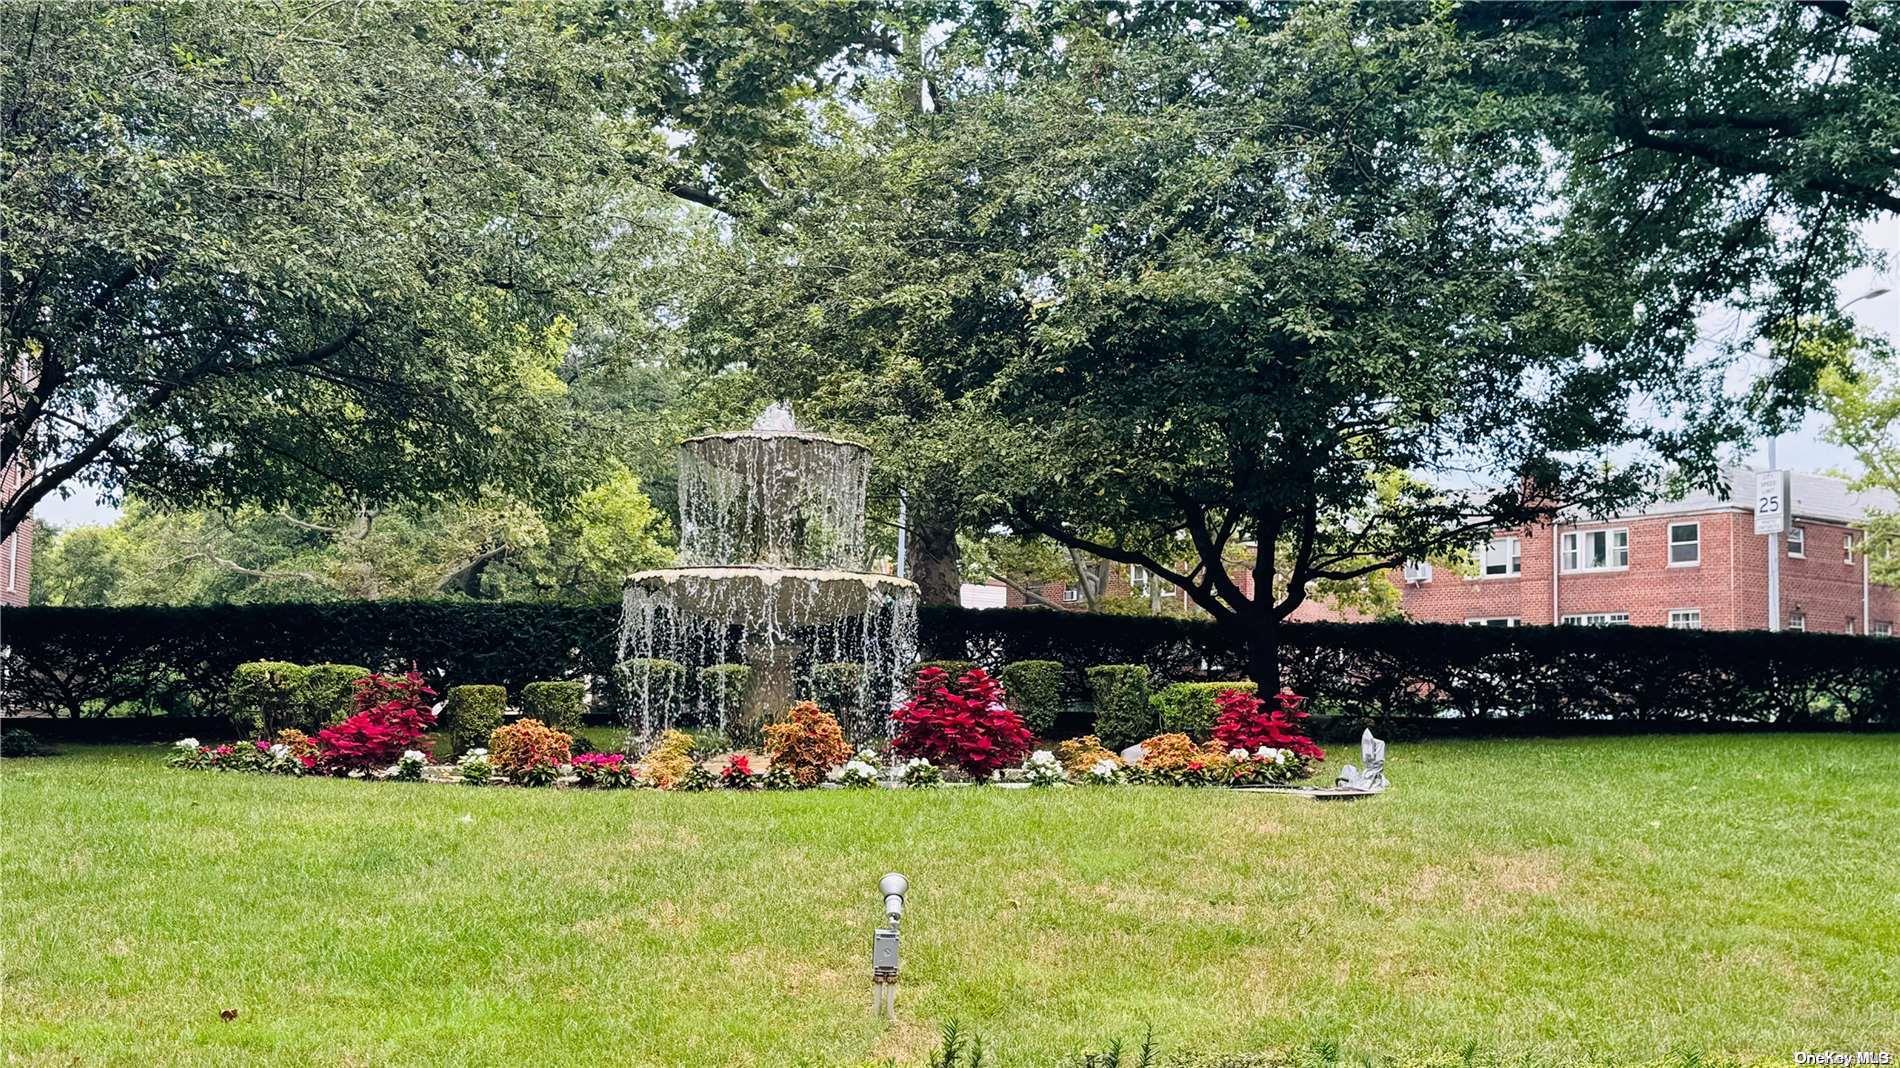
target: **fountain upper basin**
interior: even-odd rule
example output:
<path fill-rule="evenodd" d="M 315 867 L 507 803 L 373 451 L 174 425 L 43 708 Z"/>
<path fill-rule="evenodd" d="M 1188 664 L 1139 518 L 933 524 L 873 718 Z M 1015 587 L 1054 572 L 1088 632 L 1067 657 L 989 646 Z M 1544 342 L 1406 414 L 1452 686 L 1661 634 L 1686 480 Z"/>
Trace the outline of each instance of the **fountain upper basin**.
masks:
<path fill-rule="evenodd" d="M 917 599 L 918 587 L 908 580 L 886 575 L 837 570 L 736 565 L 721 565 L 652 570 L 633 574 L 624 581 L 626 590 L 665 596 L 671 610 L 717 619 L 734 609 L 761 610 L 775 618 L 815 623 L 862 614 L 887 604 Z"/>

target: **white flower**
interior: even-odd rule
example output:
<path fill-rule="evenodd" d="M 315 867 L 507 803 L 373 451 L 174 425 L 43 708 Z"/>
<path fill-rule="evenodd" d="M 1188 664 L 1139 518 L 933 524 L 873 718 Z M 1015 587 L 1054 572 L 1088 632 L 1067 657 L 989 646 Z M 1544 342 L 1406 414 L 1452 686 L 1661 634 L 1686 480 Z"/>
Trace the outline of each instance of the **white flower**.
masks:
<path fill-rule="evenodd" d="M 1037 750 L 1029 757 L 1028 764 L 1035 767 L 1043 767 L 1055 765 L 1057 761 L 1053 753 L 1047 750 Z"/>
<path fill-rule="evenodd" d="M 906 762 L 905 767 L 907 770 L 912 769 L 929 768 L 933 766 L 928 759 L 920 757 L 914 757 Z"/>
<path fill-rule="evenodd" d="M 1239 761 L 1247 759 L 1248 755 L 1244 749 L 1236 747 L 1229 750 L 1228 755 L 1229 760 Z"/>
<path fill-rule="evenodd" d="M 283 743 L 272 744 L 268 751 L 270 756 L 275 760 L 281 761 L 289 757 L 290 752 L 289 747 Z"/>
<path fill-rule="evenodd" d="M 1255 751 L 1254 758 L 1260 761 L 1269 761 L 1275 764 L 1284 764 L 1287 756 L 1287 750 L 1262 746 Z"/>
<path fill-rule="evenodd" d="M 183 738 L 175 743 L 175 748 L 182 750 L 197 750 L 200 746 L 199 741 L 195 738 Z"/>
<path fill-rule="evenodd" d="M 875 777 L 877 773 L 876 767 L 870 763 L 862 760 L 853 760 L 845 765 L 844 770 L 846 774 L 854 774 Z"/>
<path fill-rule="evenodd" d="M 410 763 L 419 764 L 426 762 L 426 758 L 422 752 L 411 749 L 404 752 L 400 758 L 399 763 L 408 764 Z"/>

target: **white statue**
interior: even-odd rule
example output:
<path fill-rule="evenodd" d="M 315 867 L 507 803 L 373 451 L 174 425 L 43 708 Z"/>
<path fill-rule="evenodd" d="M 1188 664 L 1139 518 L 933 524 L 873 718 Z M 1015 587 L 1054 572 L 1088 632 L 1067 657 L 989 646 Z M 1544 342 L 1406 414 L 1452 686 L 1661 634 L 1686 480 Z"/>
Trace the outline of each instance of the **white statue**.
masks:
<path fill-rule="evenodd" d="M 1382 792 L 1388 788 L 1389 784 L 1383 772 L 1385 760 L 1386 743 L 1374 737 L 1368 727 L 1362 735 L 1362 769 L 1349 764 L 1344 766 L 1335 783 L 1338 787 L 1369 792 Z"/>

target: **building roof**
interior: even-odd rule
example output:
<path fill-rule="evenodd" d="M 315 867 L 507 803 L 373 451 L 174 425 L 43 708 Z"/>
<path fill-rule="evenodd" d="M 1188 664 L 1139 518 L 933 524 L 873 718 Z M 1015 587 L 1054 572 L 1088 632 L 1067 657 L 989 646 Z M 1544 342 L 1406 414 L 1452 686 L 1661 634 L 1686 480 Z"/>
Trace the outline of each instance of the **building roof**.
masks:
<path fill-rule="evenodd" d="M 1900 511 L 1900 501 L 1893 493 L 1883 490 L 1855 491 L 1846 480 L 1825 475 L 1795 471 L 1790 474 L 1794 517 L 1854 524 L 1864 523 L 1870 513 Z M 1659 502 L 1629 514 L 1638 516 L 1681 515 L 1723 510 L 1753 511 L 1755 477 L 1762 469 L 1747 465 L 1736 465 L 1723 470 L 1724 493 L 1716 493 L 1699 489 L 1677 499 Z"/>

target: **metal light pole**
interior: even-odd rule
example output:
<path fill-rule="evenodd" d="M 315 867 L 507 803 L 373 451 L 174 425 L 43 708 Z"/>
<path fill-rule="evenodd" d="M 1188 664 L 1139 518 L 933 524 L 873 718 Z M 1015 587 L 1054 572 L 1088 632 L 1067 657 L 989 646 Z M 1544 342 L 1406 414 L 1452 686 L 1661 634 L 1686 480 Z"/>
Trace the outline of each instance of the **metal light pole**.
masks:
<path fill-rule="evenodd" d="M 1780 575 L 1781 554 L 1779 533 L 1767 533 L 1768 569 L 1768 630 L 1778 632 L 1782 629 Z M 1855 304 L 1885 295 L 1891 291 L 1888 287 L 1877 285 L 1868 291 L 1838 306 L 1837 312 L 1843 312 Z M 1766 441 L 1767 468 L 1771 472 L 1777 471 L 1776 436 L 1771 434 Z M 1782 502 L 1783 509 L 1791 514 L 1793 505 L 1791 491 Z"/>
<path fill-rule="evenodd" d="M 1781 620 L 1780 559 L 1780 534 L 1770 532 L 1767 536 L 1768 570 L 1768 630 L 1777 633 L 1782 629 Z M 1770 472 L 1777 470 L 1776 446 L 1776 436 L 1770 435 L 1767 441 L 1767 465 Z M 1791 501 L 1782 501 L 1782 507 L 1791 508 Z"/>

